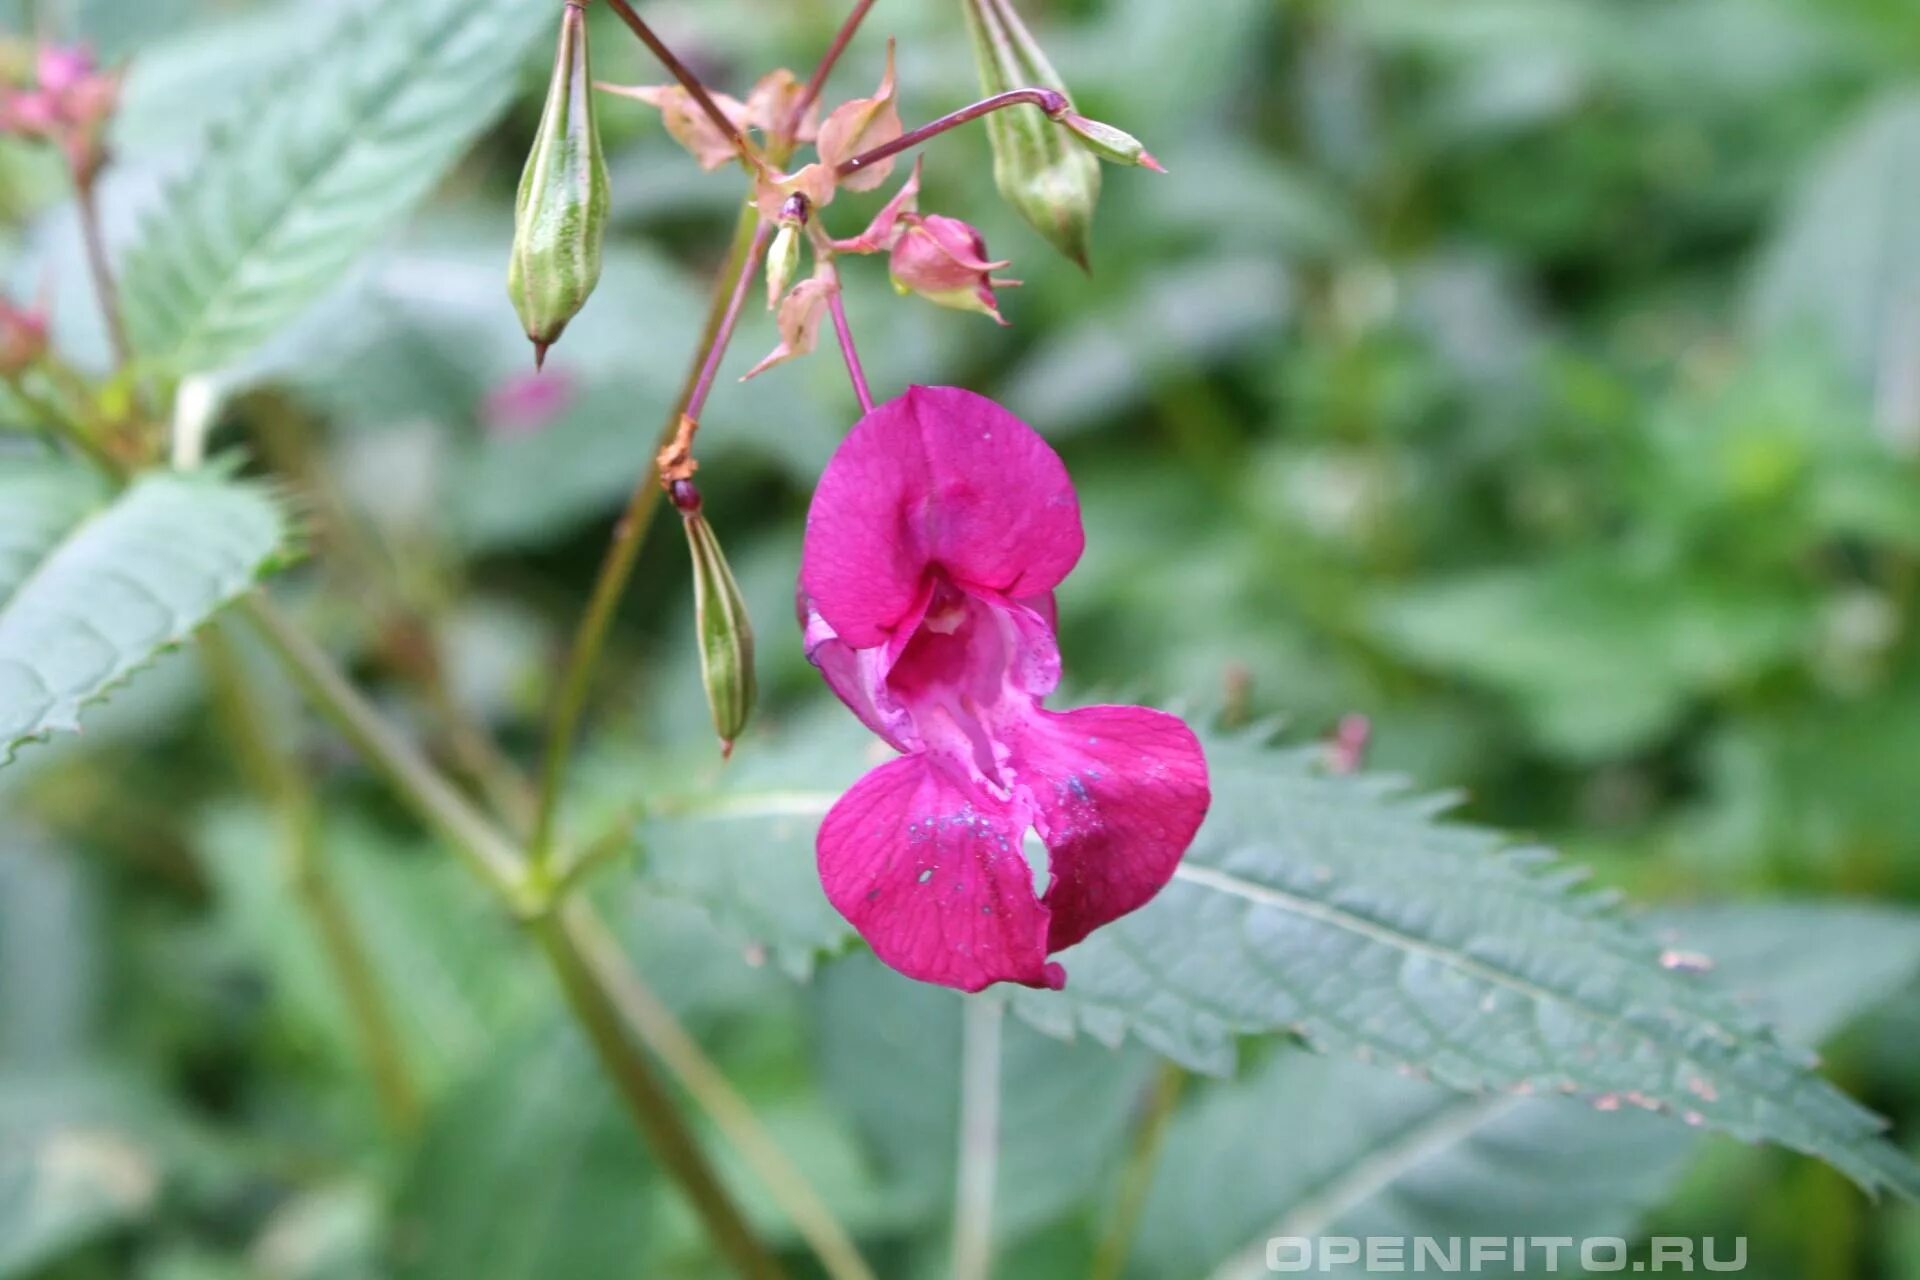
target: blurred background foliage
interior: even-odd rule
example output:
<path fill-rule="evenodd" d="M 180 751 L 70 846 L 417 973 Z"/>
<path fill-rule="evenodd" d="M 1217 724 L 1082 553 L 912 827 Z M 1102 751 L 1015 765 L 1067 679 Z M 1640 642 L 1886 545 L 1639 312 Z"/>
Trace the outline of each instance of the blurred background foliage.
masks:
<path fill-rule="evenodd" d="M 1830 1037 L 1828 1071 L 1910 1136 L 1920 1132 L 1920 955 L 1909 920 L 1867 907 L 1801 918 L 1788 906 L 1720 919 L 1685 904 L 1733 898 L 1920 899 L 1920 6 L 1897 0 L 1034 0 L 1024 6 L 1085 111 L 1140 133 L 1172 174 L 1107 173 L 1090 278 L 1055 256 L 994 199 L 984 136 L 956 133 L 928 153 L 925 207 L 974 220 L 1027 286 L 1002 298 L 1012 329 L 891 297 L 877 262 L 849 267 L 849 310 L 875 387 L 954 381 L 1006 400 L 1066 453 L 1084 500 L 1089 551 L 1060 601 L 1071 684 L 1323 733 L 1348 712 L 1370 717 L 1377 764 L 1462 793 L 1471 818 L 1558 843 L 1636 897 L 1682 908 L 1795 1038 Z M 325 788 L 324 842 L 393 988 L 432 1107 L 416 1142 L 383 1142 L 345 1018 L 186 657 L 92 714 L 83 740 L 27 750 L 0 786 L 0 1277 L 180 1279 L 712 1275 L 693 1222 L 653 1172 L 511 932 L 288 695 L 281 725 Z M 299 491 L 318 555 L 298 576 L 311 618 L 386 702 L 474 775 L 490 768 L 456 726 L 481 722 L 529 757 L 566 629 L 680 378 L 738 187 L 731 173 L 700 174 L 645 110 L 605 103 L 618 225 L 603 286 L 553 356 L 560 408 L 530 421 L 513 411 L 529 357 L 502 290 L 513 184 L 539 108 L 545 54 L 528 59 L 518 105 L 410 226 L 266 351 L 225 374 L 216 446 L 245 447 Z M 845 959 L 798 988 L 680 902 L 623 902 L 635 953 L 892 1276 L 938 1276 L 951 1163 L 954 1002 Z M 1388 1231 L 1581 1229 L 1751 1236 L 1755 1274 L 1920 1276 L 1920 1213 L 1870 1203 L 1813 1161 L 1693 1136 L 1650 1118 L 1506 1112 L 1338 1219 Z M 1348 1149 L 1452 1098 L 1429 1086 L 1281 1047 L 1251 1058 L 1237 1083 L 1190 1085 L 1141 1224 L 1136 1276 L 1196 1276 L 1254 1238 Z M 806 497 L 854 406 L 831 353 L 719 390 L 706 418 L 704 488 L 759 623 L 765 714 L 736 768 L 777 753 L 823 698 L 788 620 Z M 120 242 L 233 98 L 303 52 L 340 0 L 12 0 L 14 32 L 33 17 L 132 64 L 105 205 Z M 1157 1070 L 1146 1055 L 1059 1044 L 1011 1023 L 999 1275 L 1080 1275 L 1110 1208 L 1129 1113 Z M 596 707 L 580 808 L 608 815 L 715 770 L 691 641 L 685 552 L 664 527 L 649 546 Z M 842 14 L 838 0 L 662 0 L 647 12 L 706 80 L 739 93 L 768 65 L 809 66 Z M 15 297 L 47 289 L 68 350 L 103 352 L 57 168 L 0 143 L 0 239 Z M 905 117 L 924 120 L 975 96 L 956 3 L 883 0 L 835 85 L 852 94 L 877 75 L 882 33 L 898 35 Z M 595 46 L 604 79 L 660 78 L 612 25 Z M 726 368 L 736 376 L 775 342 L 770 319 L 752 309 Z M 422 671 L 417 618 L 443 638 L 445 664 Z M 742 1177 L 742 1192 L 777 1239 L 784 1223 Z"/>

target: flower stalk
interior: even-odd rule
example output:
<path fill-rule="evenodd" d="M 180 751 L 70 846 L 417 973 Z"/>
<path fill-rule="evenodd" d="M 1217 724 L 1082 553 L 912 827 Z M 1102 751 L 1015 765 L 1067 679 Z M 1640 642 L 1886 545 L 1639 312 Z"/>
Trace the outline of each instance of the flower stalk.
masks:
<path fill-rule="evenodd" d="M 606 4 L 649 50 L 668 72 L 687 92 L 701 111 L 734 147 L 741 160 L 750 168 L 757 169 L 763 163 L 759 154 L 734 123 L 719 106 L 698 79 L 672 52 L 626 0 L 605 0 Z"/>
<path fill-rule="evenodd" d="M 835 287 L 828 296 L 828 306 L 838 343 L 842 352 L 852 386 L 863 413 L 870 412 L 875 404 L 848 324 L 841 291 Z"/>
<path fill-rule="evenodd" d="M 614 532 L 571 647 L 550 717 L 530 851 L 534 866 L 545 869 L 551 862 L 558 802 L 579 721 L 613 619 L 663 494 L 652 467 L 636 484 Z M 765 235 L 756 211 L 749 206 L 742 210 L 686 384 L 663 429 L 661 447 L 671 445 L 680 432 L 682 419 L 696 416 L 711 388 L 765 248 Z"/>

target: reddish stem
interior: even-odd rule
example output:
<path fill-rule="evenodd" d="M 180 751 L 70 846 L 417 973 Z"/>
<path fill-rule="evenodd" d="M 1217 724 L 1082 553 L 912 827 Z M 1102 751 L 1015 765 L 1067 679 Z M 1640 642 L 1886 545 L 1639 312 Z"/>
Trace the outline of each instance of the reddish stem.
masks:
<path fill-rule="evenodd" d="M 697 422 L 712 388 L 761 261 L 773 231 L 772 225 L 762 221 L 755 231 L 746 259 L 734 283 L 719 325 L 710 341 L 705 358 L 688 395 L 684 413 Z"/>
<path fill-rule="evenodd" d="M 902 134 L 892 141 L 850 158 L 837 166 L 836 175 L 843 178 L 877 162 L 897 155 L 933 137 L 998 110 L 1019 105 L 1037 106 L 1050 117 L 1055 117 L 1071 108 L 1066 96 L 1054 90 L 1041 88 L 1023 88 L 1004 92 L 972 104 Z"/>
<path fill-rule="evenodd" d="M 607 4 L 646 46 L 671 75 L 686 90 L 703 112 L 731 143 L 742 158 L 751 165 L 758 165 L 759 157 L 742 133 L 720 108 L 697 78 L 668 48 L 626 0 L 606 0 Z"/>
<path fill-rule="evenodd" d="M 76 194 L 80 227 L 88 266 L 99 308 L 102 313 L 117 367 L 123 371 L 132 361 L 132 347 L 127 334 L 120 297 L 105 241 L 97 198 L 95 175 L 86 166 L 76 163 L 71 166 L 71 175 Z"/>
<path fill-rule="evenodd" d="M 838 31 L 832 43 L 821 59 L 790 114 L 783 130 L 784 136 L 791 140 L 797 135 L 807 111 L 818 99 L 834 67 L 876 0 L 859 0 Z"/>
<path fill-rule="evenodd" d="M 871 393 L 847 320 L 840 290 L 836 288 L 829 293 L 828 304 L 838 343 L 841 349 L 852 385 L 863 412 L 870 412 L 874 407 Z"/>

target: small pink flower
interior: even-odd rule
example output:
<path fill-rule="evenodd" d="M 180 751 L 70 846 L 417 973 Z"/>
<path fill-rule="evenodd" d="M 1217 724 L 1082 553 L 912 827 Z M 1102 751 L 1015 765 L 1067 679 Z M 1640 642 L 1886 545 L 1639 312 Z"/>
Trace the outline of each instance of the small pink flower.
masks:
<path fill-rule="evenodd" d="M 1142 707 L 1098 706 L 1057 713 L 1042 708 L 1060 673 L 1052 592 L 1078 561 L 1084 541 L 1076 495 L 1061 459 L 1033 430 L 989 400 L 959 389 L 917 387 L 866 414 L 825 469 L 808 514 L 799 597 L 808 655 L 840 699 L 902 755 L 864 775 L 828 812 L 817 839 L 817 861 L 827 896 L 887 964 L 915 979 L 976 991 L 1001 980 L 1059 989 L 1067 975 L 1047 957 L 1149 901 L 1167 883 L 1206 814 L 1210 796 L 1205 758 L 1194 734 L 1176 717 Z M 1031 828 L 1046 846 L 1049 875 L 1042 893 L 1022 847 Z"/>
<path fill-rule="evenodd" d="M 1003 325 L 1007 324 L 998 309 L 994 286 L 1014 286 L 1020 282 L 993 278 L 992 273 L 1010 265 L 1007 260 L 989 261 L 983 237 L 969 223 L 942 215 L 907 212 L 898 215 L 898 230 L 893 243 L 889 269 L 897 288 L 916 293 L 939 305 L 984 313 Z"/>
<path fill-rule="evenodd" d="M 57 96 L 66 94 L 87 82 L 96 73 L 96 65 L 90 51 L 82 45 L 64 46 L 50 44 L 40 48 L 36 60 L 36 76 L 40 88 Z"/>

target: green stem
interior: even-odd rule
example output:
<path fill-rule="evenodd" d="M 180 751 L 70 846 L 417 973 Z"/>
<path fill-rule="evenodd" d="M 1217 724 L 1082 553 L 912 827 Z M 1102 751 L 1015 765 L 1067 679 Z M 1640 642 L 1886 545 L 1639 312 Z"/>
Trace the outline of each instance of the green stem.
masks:
<path fill-rule="evenodd" d="M 340 988 L 385 1121 L 393 1132 L 406 1134 L 418 1126 L 421 1100 L 405 1064 L 400 1039 L 366 946 L 324 867 L 317 808 L 310 788 L 294 763 L 263 728 L 256 710 L 263 703 L 241 657 L 218 621 L 200 632 L 198 645 L 212 685 L 216 710 L 230 737 L 236 757 L 263 798 L 274 807 L 284 830 L 289 878 L 316 931 L 324 955 Z"/>
<path fill-rule="evenodd" d="M 608 1072 L 637 1124 L 647 1135 L 652 1152 L 676 1178 L 734 1269 L 749 1280 L 775 1280 L 783 1274 L 775 1260 L 767 1253 L 712 1170 L 642 1050 L 632 1040 L 611 992 L 623 979 L 624 961 L 603 932 L 585 923 L 587 909 L 574 903 L 532 920 L 533 933 L 552 962 L 573 1013 L 587 1031 L 604 1069 Z"/>
<path fill-rule="evenodd" d="M 663 494 L 651 465 L 637 483 L 616 526 L 570 650 L 549 723 L 530 848 L 536 875 L 545 875 L 550 864 L 557 808 L 575 735 L 609 631 Z M 662 448 L 673 439 L 682 415 L 687 413 L 711 360 L 716 362 L 732 332 L 728 319 L 738 280 L 757 268 L 758 213 L 749 205 L 742 210 L 683 389 L 660 434 Z"/>
<path fill-rule="evenodd" d="M 396 734 L 339 672 L 328 656 L 288 619 L 265 593 L 257 590 L 243 600 L 240 607 L 319 711 L 326 715 L 400 796 L 412 803 L 423 819 L 469 861 L 475 872 L 507 902 L 526 906 L 525 861 L 509 839 L 500 833 L 403 738 Z"/>
<path fill-rule="evenodd" d="M 578 941 L 602 959 L 601 974 L 625 1021 L 670 1070 L 748 1162 L 783 1207 L 832 1280 L 874 1280 L 874 1276 L 843 1227 L 797 1167 L 792 1164 L 746 1102 L 631 965 L 599 917 L 583 905 L 567 908 Z"/>
<path fill-rule="evenodd" d="M 1184 1070 L 1169 1061 L 1161 1064 L 1135 1134 L 1134 1143 L 1123 1176 L 1114 1215 L 1101 1239 L 1090 1274 L 1090 1280 L 1120 1280 L 1152 1185 L 1155 1167 L 1169 1123 L 1188 1079 Z"/>
<path fill-rule="evenodd" d="M 308 695 L 429 825 L 445 836 L 511 907 L 524 916 L 554 965 L 570 1003 L 659 1158 L 684 1189 L 711 1235 L 746 1277 L 776 1276 L 778 1271 L 750 1233 L 628 1032 L 657 1053 L 704 1104 L 718 1097 L 711 1085 L 719 1074 L 662 1006 L 647 1008 L 648 995 L 610 938 L 578 906 L 554 903 L 548 883 L 527 877 L 522 855 L 404 740 L 395 734 L 311 642 L 257 591 L 242 606 Z M 768 1161 L 769 1138 L 743 1150 L 812 1244 L 827 1210 L 811 1194 L 795 1195 L 801 1176 L 782 1161 Z M 736 1142 L 744 1128 L 737 1113 L 716 1119 Z M 837 1268 L 823 1251 L 830 1275 L 857 1280 L 863 1273 Z M 828 1251 L 837 1247 L 824 1237 L 816 1246 Z"/>
<path fill-rule="evenodd" d="M 1001 1037 L 1004 1007 L 999 997 L 975 995 L 964 1000 L 961 1075 L 961 1099 L 952 1272 L 954 1280 L 989 1280 L 993 1249 L 993 1217 L 999 1144 L 1001 1085 Z"/>

